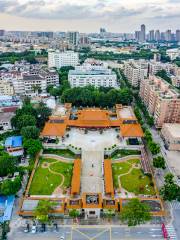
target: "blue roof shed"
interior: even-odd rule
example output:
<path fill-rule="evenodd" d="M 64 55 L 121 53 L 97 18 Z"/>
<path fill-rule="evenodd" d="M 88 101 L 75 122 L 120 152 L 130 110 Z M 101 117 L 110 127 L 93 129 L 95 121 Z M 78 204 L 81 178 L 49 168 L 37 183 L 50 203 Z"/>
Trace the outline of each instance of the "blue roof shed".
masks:
<path fill-rule="evenodd" d="M 5 147 L 10 147 L 14 148 L 18 147 L 22 147 L 22 136 L 10 136 L 12 137 L 8 137 L 5 141 Z"/>

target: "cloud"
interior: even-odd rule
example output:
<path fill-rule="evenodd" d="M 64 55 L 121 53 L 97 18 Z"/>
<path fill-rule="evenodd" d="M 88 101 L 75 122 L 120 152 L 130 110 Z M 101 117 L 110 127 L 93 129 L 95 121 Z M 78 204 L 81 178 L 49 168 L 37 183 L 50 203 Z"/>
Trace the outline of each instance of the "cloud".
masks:
<path fill-rule="evenodd" d="M 137 14 L 141 14 L 144 10 L 143 8 L 128 8 L 123 6 L 116 1 L 112 0 L 100 1 L 101 0 L 96 1 L 92 1 L 92 3 L 88 0 L 86 4 L 76 0 L 76 4 L 74 1 L 54 1 L 50 4 L 49 0 L 38 0 L 24 1 L 12 0 L 0 0 L 0 12 L 27 18 L 48 19 L 67 19 L 71 20 L 76 19 L 95 19 L 93 18 L 102 19 L 108 19 L 113 18 L 115 19 L 120 18 L 137 15 Z"/>

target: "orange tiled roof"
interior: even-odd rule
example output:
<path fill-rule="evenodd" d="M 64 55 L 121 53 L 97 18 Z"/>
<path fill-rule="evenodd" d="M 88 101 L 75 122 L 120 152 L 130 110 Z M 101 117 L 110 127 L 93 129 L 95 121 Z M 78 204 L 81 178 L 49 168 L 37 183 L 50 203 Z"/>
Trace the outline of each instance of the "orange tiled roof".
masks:
<path fill-rule="evenodd" d="M 43 136 L 64 136 L 66 131 L 67 124 L 65 123 L 53 123 L 47 122 L 45 125 L 41 134 Z"/>
<path fill-rule="evenodd" d="M 105 186 L 105 190 L 106 194 L 109 194 L 114 195 L 113 181 L 112 174 L 111 160 L 109 159 L 105 159 L 104 162 L 104 174 Z"/>
<path fill-rule="evenodd" d="M 76 159 L 74 162 L 73 173 L 71 185 L 71 192 L 72 196 L 74 194 L 79 194 L 80 190 L 80 185 L 81 169 L 81 161 L 80 159 Z"/>
<path fill-rule="evenodd" d="M 78 120 L 89 121 L 105 121 L 109 120 L 109 112 L 105 110 L 102 110 L 98 108 L 92 109 L 94 108 L 89 108 L 91 109 L 87 109 L 78 111 Z"/>
<path fill-rule="evenodd" d="M 120 127 L 120 131 L 122 136 L 125 137 L 143 137 L 144 135 L 143 131 L 140 125 L 141 124 L 121 124 Z"/>
<path fill-rule="evenodd" d="M 69 126 L 80 127 L 110 127 L 110 121 L 106 120 L 102 121 L 104 120 L 95 120 L 97 121 L 91 120 L 69 120 L 68 123 Z"/>

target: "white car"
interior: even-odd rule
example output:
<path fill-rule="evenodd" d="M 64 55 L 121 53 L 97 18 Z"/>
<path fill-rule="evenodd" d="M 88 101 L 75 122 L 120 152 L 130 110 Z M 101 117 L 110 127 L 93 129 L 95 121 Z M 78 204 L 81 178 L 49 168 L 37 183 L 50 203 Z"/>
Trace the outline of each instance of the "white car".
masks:
<path fill-rule="evenodd" d="M 63 235 L 62 237 L 61 235 L 60 240 L 64 240 L 65 239 Z"/>
<path fill-rule="evenodd" d="M 36 233 L 37 231 L 37 227 L 34 225 L 33 224 L 31 231 L 32 233 Z"/>

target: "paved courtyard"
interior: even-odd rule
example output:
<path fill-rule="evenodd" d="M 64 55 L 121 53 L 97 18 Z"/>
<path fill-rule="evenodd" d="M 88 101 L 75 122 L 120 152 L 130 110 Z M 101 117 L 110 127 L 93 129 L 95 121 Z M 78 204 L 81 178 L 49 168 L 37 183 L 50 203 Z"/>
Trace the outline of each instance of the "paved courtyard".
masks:
<path fill-rule="evenodd" d="M 95 151 L 96 150 L 92 151 L 83 150 L 82 153 L 82 166 L 81 185 L 81 189 L 82 193 L 85 192 L 97 193 L 101 192 L 102 193 L 103 192 L 103 188 L 102 169 L 102 164 L 104 157 L 103 150 Z"/>
<path fill-rule="evenodd" d="M 90 150 L 94 150 L 93 149 L 97 150 L 101 150 L 105 148 L 112 147 L 112 145 L 117 144 L 117 145 L 120 144 L 123 146 L 126 146 L 126 141 L 123 141 L 120 143 L 119 139 L 117 139 L 117 135 L 120 133 L 114 130 L 116 129 L 110 129 L 104 130 L 102 134 L 101 135 L 99 131 L 92 131 L 88 130 L 88 132 L 86 135 L 84 130 L 74 129 L 72 129 L 68 132 L 69 136 L 69 137 L 65 139 L 64 143 L 68 145 L 70 144 L 79 148 Z"/>

